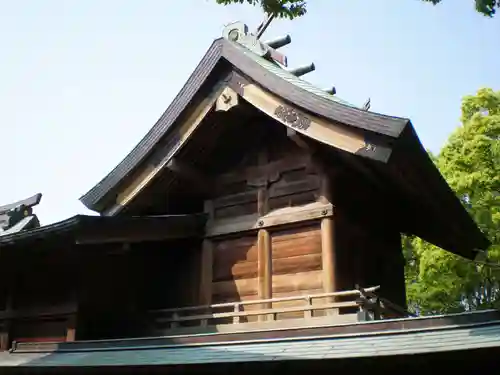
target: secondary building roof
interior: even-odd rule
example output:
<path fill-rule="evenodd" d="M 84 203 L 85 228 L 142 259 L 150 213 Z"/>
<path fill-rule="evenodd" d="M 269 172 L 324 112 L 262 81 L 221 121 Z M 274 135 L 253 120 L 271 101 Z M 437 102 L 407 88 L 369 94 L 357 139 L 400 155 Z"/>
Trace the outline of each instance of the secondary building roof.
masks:
<path fill-rule="evenodd" d="M 99 216 L 77 215 L 63 221 L 29 230 L 0 234 L 0 247 L 11 246 L 21 246 L 30 241 L 44 239 L 56 239 L 67 238 L 76 244 L 149 241 L 163 240 L 181 238 L 198 237 L 203 235 L 206 217 L 202 214 L 195 215 L 168 215 L 129 217 L 111 217 Z"/>
<path fill-rule="evenodd" d="M 0 366 L 45 367 L 157 366 L 199 365 L 258 362 L 262 363 L 307 360 L 326 360 L 410 355 L 492 348 L 500 348 L 500 317 L 496 311 L 483 312 L 433 317 L 404 319 L 362 323 L 330 328 L 337 333 L 328 332 L 328 327 L 315 332 L 313 328 L 304 330 L 301 336 L 295 333 L 295 337 L 282 337 L 274 332 L 265 332 L 262 338 L 246 339 L 239 333 L 240 339 L 227 338 L 215 343 L 217 333 L 203 337 L 191 336 L 191 343 L 186 342 L 189 338 L 175 337 L 64 343 L 60 344 L 40 343 L 19 343 L 11 353 L 0 354 Z"/>

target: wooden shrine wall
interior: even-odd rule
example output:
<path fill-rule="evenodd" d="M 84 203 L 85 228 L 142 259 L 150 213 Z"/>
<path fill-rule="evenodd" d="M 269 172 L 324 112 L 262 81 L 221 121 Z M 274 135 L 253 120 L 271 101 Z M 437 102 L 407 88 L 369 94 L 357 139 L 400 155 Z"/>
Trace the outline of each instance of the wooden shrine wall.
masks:
<path fill-rule="evenodd" d="M 215 303 L 229 302 L 234 301 L 235 296 L 239 296 L 238 300 L 248 300 L 256 297 L 258 293 L 257 281 L 258 265 L 258 260 L 257 241 L 256 236 L 251 234 L 233 238 L 223 239 L 214 241 L 213 287 L 212 300 Z"/>
<path fill-rule="evenodd" d="M 8 251 L 3 253 L 0 259 L 0 273 L 2 281 L 2 289 L 0 305 L 0 349 L 7 350 L 12 341 L 59 342 L 73 339 L 74 318 L 76 311 L 75 291 L 76 287 L 71 270 L 68 266 L 68 259 L 59 251 L 50 252 L 42 250 L 25 254 L 20 258 L 18 253 Z"/>
<path fill-rule="evenodd" d="M 406 298 L 404 272 L 404 260 L 402 251 L 401 236 L 396 223 L 397 217 L 391 213 L 391 205 L 379 195 L 373 193 L 368 184 L 351 174 L 344 174 L 336 183 L 336 202 L 335 225 L 336 229 L 337 279 L 339 289 L 352 289 L 357 284 L 361 286 L 381 286 L 378 294 L 403 307 L 406 305 Z"/>
<path fill-rule="evenodd" d="M 210 218 L 207 226 L 208 240 L 206 261 L 212 264 L 212 268 L 202 273 L 200 303 L 222 303 L 321 293 L 323 289 L 322 258 L 320 220 L 316 217 L 309 217 L 302 212 L 303 217 L 295 220 L 297 209 L 305 209 L 319 202 L 320 176 L 309 155 L 286 138 L 266 146 L 246 156 L 242 164 L 217 178 L 216 197 L 204 203 Z M 274 307 L 286 307 L 305 302 L 299 301 L 276 303 Z M 262 305 L 247 305 L 246 310 L 261 309 Z M 278 317 L 280 318 L 295 317 L 296 313 Z M 257 317 L 248 317 L 248 321 L 254 321 Z M 280 221 L 279 217 L 292 218 Z"/>
<path fill-rule="evenodd" d="M 319 222 L 305 224 L 298 227 L 273 231 L 271 232 L 272 244 L 272 297 L 277 298 L 304 295 L 318 294 L 324 292 L 323 287 L 321 235 Z M 273 303 L 273 307 L 279 308 L 300 305 L 304 305 L 304 301 L 288 301 Z M 278 319 L 302 317 L 302 312 L 288 313 L 278 314 Z"/>

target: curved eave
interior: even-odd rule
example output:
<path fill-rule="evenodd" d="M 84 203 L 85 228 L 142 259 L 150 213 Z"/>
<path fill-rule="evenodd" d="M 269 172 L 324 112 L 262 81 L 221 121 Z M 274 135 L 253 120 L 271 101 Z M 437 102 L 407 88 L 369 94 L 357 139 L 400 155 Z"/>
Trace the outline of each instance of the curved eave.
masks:
<path fill-rule="evenodd" d="M 139 165 L 151 153 L 155 146 L 165 135 L 169 129 L 188 106 L 195 96 L 198 91 L 214 70 L 222 55 L 222 38 L 213 42 L 213 43 L 191 75 L 186 83 L 160 118 L 151 129 L 135 147 L 115 168 L 90 190 L 79 199 L 89 209 L 99 212 L 103 210 L 101 202 L 109 192 L 113 189 Z"/>
<path fill-rule="evenodd" d="M 398 138 L 410 120 L 392 117 L 366 111 L 316 95 L 299 86 L 292 83 L 272 72 L 265 67 L 265 60 L 223 39 L 218 39 L 212 45 L 175 99 L 153 127 L 131 152 L 105 177 L 89 191 L 79 199 L 89 209 L 100 212 L 104 211 L 106 197 L 150 155 L 152 151 L 188 106 L 202 86 L 211 77 L 219 73 L 215 71 L 218 64 L 229 62 L 235 70 L 241 73 L 270 92 L 300 108 L 334 122 L 359 129 L 370 135 L 392 139 Z"/>
<path fill-rule="evenodd" d="M 407 194 L 407 197 L 413 197 L 414 201 L 409 202 L 415 212 L 426 212 L 426 218 L 414 221 L 415 214 L 408 217 L 411 226 L 404 231 L 408 234 L 414 234 L 444 249 L 469 259 L 474 259 L 478 252 L 485 250 L 489 247 L 490 243 L 469 214 L 436 166 L 421 143 L 411 123 L 402 134 L 400 141 L 394 151 L 394 162 L 389 166 L 394 180 L 398 179 L 396 169 L 404 170 L 413 175 L 413 179 L 408 182 L 418 193 L 416 197 L 402 185 L 398 188 Z"/>
<path fill-rule="evenodd" d="M 389 116 L 367 111 L 317 95 L 289 81 L 285 77 L 290 74 L 285 71 L 283 75 L 270 74 L 267 61 L 244 49 L 228 41 L 223 41 L 223 57 L 229 61 L 232 65 L 249 78 L 277 96 L 303 109 L 332 121 L 384 136 L 388 136 L 392 138 L 398 138 L 409 122 L 409 119 Z"/>
<path fill-rule="evenodd" d="M 401 140 L 400 149 L 398 153 L 402 159 L 406 159 L 411 168 L 416 169 L 418 174 L 425 183 L 421 183 L 421 190 L 428 194 L 422 194 L 424 200 L 432 203 L 434 215 L 425 224 L 439 229 L 440 237 L 430 239 L 425 233 L 413 233 L 442 248 L 469 259 L 474 259 L 480 251 L 487 250 L 491 243 L 478 227 L 473 219 L 464 207 L 454 191 L 448 184 L 444 177 L 437 168 L 420 141 L 411 123 Z M 411 159 L 407 158 L 411 155 Z"/>

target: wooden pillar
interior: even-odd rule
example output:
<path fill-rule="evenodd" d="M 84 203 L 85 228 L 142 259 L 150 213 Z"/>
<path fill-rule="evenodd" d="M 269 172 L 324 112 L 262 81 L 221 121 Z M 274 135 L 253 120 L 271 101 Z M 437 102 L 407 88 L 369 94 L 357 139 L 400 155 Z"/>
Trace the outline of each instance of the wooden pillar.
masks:
<path fill-rule="evenodd" d="M 337 291 L 335 268 L 336 264 L 334 239 L 335 233 L 334 221 L 332 217 L 321 219 L 321 235 L 322 257 L 323 279 L 323 286 L 324 292 L 329 293 Z"/>
<path fill-rule="evenodd" d="M 328 217 L 321 219 L 321 237 L 322 255 L 323 291 L 326 293 L 331 293 L 337 291 L 336 269 L 335 236 L 335 225 L 333 217 Z M 321 175 L 321 195 L 320 200 L 324 203 L 333 203 L 332 184 L 331 177 L 324 168 L 322 168 Z M 328 311 L 328 314 L 338 313 L 337 309 L 332 311 Z M 334 302 L 334 298 L 328 298 L 327 302 Z"/>
<path fill-rule="evenodd" d="M 213 272 L 213 243 L 210 239 L 205 239 L 202 245 L 201 260 L 200 271 L 201 269 L 200 282 L 200 290 L 199 299 L 201 305 L 210 305 L 212 302 L 212 294 Z"/>
<path fill-rule="evenodd" d="M 199 293 L 199 304 L 204 305 L 208 305 L 212 304 L 212 294 L 213 272 L 213 265 L 214 261 L 213 256 L 213 241 L 209 239 L 205 239 L 202 244 L 200 264 Z M 214 214 L 213 201 L 207 199 L 204 203 L 204 211 L 208 216 L 208 223 L 211 223 L 214 219 Z"/>
<path fill-rule="evenodd" d="M 10 349 L 10 336 L 11 320 L 12 319 L 8 318 L 1 323 L 0 330 L 0 351 L 5 351 Z M 13 292 L 9 290 L 6 302 L 5 311 L 7 314 L 7 316 L 11 316 L 11 314 L 13 307 Z"/>
<path fill-rule="evenodd" d="M 0 351 L 5 351 L 9 350 L 9 323 L 6 321 L 4 321 L 1 326 L 0 329 Z"/>
<path fill-rule="evenodd" d="M 272 298 L 272 248 L 271 235 L 267 229 L 260 229 L 257 234 L 258 256 L 258 295 L 259 299 L 268 299 Z M 267 175 L 263 177 L 262 184 L 258 189 L 257 210 L 260 217 L 268 213 L 269 209 L 268 200 L 268 177 Z M 259 165 L 265 165 L 269 162 L 268 150 L 263 150 L 259 152 L 258 161 Z M 272 308 L 272 303 L 265 303 L 261 305 L 262 309 Z M 259 316 L 259 321 L 264 321 L 273 317 L 269 316 Z"/>
<path fill-rule="evenodd" d="M 265 228 L 258 231 L 258 293 L 259 299 L 268 299 L 272 298 L 272 246 L 270 233 Z M 272 308 L 271 303 L 265 303 L 261 305 L 262 309 Z M 259 316 L 260 321 L 266 320 L 266 316 Z"/>

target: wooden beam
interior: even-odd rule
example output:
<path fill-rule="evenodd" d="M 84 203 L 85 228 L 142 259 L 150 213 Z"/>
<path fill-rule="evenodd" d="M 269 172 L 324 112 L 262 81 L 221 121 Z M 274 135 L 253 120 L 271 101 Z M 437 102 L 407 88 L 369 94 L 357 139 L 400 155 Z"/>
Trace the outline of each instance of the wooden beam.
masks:
<path fill-rule="evenodd" d="M 271 237 L 269 233 L 265 228 L 258 231 L 258 293 L 259 299 L 268 299 L 272 298 L 272 246 Z M 268 309 L 272 307 L 271 303 L 263 303 L 261 307 L 263 309 Z M 259 316 L 259 320 L 264 321 L 267 317 L 263 315 Z"/>
<path fill-rule="evenodd" d="M 235 80 L 231 87 L 238 91 L 243 98 L 251 104 L 277 121 L 297 132 L 317 141 L 341 150 L 385 163 L 387 163 L 392 152 L 392 148 L 380 142 L 376 144 L 367 140 L 361 131 L 354 130 L 341 124 L 326 120 L 303 111 L 296 107 L 291 105 L 272 93 L 266 91 L 254 83 L 243 84 L 240 82 L 239 87 Z"/>
<path fill-rule="evenodd" d="M 206 218 L 202 215 L 192 214 L 194 215 L 176 215 L 160 217 L 151 216 L 147 217 L 117 217 L 113 218 L 103 217 L 96 217 L 88 220 L 87 224 L 82 226 L 82 229 L 77 231 L 74 243 L 79 244 L 114 243 L 133 243 L 149 241 L 157 241 L 173 239 L 190 238 L 203 238 L 204 226 Z"/>
<path fill-rule="evenodd" d="M 208 238 L 247 231 L 267 229 L 274 227 L 315 220 L 331 216 L 333 215 L 333 207 L 330 203 L 326 204 L 319 202 L 315 202 L 303 206 L 289 207 L 276 210 L 268 214 L 262 216 L 257 214 L 247 215 L 237 218 L 213 220 L 209 220 L 207 224 L 205 235 Z"/>

